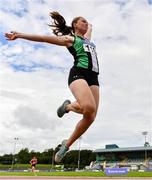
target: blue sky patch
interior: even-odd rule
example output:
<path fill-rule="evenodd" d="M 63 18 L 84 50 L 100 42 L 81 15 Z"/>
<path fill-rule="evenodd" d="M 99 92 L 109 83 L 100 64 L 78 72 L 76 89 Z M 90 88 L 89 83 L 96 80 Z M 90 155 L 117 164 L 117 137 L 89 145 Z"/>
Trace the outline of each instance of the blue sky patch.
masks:
<path fill-rule="evenodd" d="M 11 67 L 14 71 L 19 72 L 17 71 L 22 72 L 20 71 L 25 72 L 30 72 L 37 71 L 37 69 L 41 69 L 50 70 L 52 69 L 57 70 L 62 72 L 65 71 L 65 68 L 61 67 L 54 66 L 47 64 L 40 64 L 33 62 L 29 65 L 21 64 L 10 64 Z"/>
<path fill-rule="evenodd" d="M 14 7 L 13 5 L 8 2 L 10 1 L 3 1 L 3 3 L 1 5 L 0 9 L 6 13 L 6 12 L 11 13 L 17 16 L 21 17 L 26 16 L 24 15 L 28 13 L 28 2 L 26 1 L 22 1 L 14 2 Z M 8 5 L 9 3 L 9 7 Z"/>
<path fill-rule="evenodd" d="M 152 4 L 152 0 L 148 0 L 148 2 L 151 6 Z"/>

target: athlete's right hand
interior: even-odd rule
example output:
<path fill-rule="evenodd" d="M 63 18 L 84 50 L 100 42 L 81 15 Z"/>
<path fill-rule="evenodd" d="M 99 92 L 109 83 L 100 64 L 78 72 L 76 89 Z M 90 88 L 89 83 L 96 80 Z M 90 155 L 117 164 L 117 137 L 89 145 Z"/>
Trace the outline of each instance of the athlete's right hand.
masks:
<path fill-rule="evenodd" d="M 18 34 L 20 33 L 13 31 L 9 32 L 11 33 L 5 33 L 5 36 L 7 40 L 14 40 L 18 38 Z"/>

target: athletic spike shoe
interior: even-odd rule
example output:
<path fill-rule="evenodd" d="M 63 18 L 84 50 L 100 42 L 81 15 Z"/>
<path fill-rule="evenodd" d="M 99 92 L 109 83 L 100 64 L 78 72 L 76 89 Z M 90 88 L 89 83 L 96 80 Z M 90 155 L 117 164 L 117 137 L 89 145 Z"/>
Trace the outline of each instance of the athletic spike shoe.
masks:
<path fill-rule="evenodd" d="M 55 154 L 55 161 L 56 163 L 60 163 L 61 162 L 63 158 L 66 154 L 69 149 L 66 145 L 67 140 L 64 140 L 62 143 L 62 144 L 59 151 Z"/>
<path fill-rule="evenodd" d="M 71 104 L 71 101 L 69 100 L 65 100 L 62 105 L 58 108 L 57 113 L 58 117 L 61 117 L 59 118 L 63 117 L 64 114 L 70 112 L 66 110 L 67 105 Z"/>

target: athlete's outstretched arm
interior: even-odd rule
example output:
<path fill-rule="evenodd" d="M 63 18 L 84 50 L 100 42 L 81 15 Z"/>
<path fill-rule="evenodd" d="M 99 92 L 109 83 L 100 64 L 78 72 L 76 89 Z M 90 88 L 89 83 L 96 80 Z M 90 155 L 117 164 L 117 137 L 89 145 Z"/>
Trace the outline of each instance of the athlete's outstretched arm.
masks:
<path fill-rule="evenodd" d="M 29 34 L 17 32 L 11 31 L 13 32 L 7 33 L 5 33 L 5 38 L 6 36 L 7 40 L 15 40 L 19 38 L 28 40 L 33 41 L 40 42 L 44 42 L 52 44 L 54 44 L 62 46 L 69 46 L 72 42 L 73 41 L 72 37 L 68 36 L 55 36 L 39 35 Z"/>
<path fill-rule="evenodd" d="M 83 36 L 86 38 L 90 40 L 91 40 L 92 27 L 92 24 L 88 24 L 88 29 L 85 35 Z"/>

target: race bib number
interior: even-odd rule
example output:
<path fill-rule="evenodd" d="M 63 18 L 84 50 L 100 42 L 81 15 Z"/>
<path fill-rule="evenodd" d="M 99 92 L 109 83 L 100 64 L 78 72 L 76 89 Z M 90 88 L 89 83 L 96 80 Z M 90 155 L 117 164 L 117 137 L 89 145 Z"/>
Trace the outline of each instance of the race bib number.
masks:
<path fill-rule="evenodd" d="M 92 62 L 92 71 L 98 72 L 99 70 L 98 65 L 98 61 L 96 51 L 95 46 L 94 46 L 90 43 L 91 44 L 87 43 L 84 43 L 83 46 L 85 52 L 89 52 L 91 56 Z"/>

